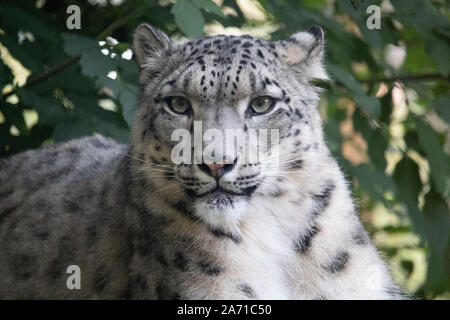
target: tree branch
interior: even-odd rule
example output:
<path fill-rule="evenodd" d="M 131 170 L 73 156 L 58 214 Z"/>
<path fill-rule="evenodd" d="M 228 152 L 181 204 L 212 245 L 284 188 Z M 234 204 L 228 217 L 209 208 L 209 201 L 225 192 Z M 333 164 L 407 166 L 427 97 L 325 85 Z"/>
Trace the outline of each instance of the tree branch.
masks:
<path fill-rule="evenodd" d="M 358 82 L 365 83 L 385 82 L 404 81 L 416 81 L 437 80 L 450 80 L 450 77 L 445 77 L 440 74 L 438 74 L 428 73 L 428 74 L 406 75 L 401 75 L 390 77 L 371 78 L 367 79 L 357 79 Z"/>

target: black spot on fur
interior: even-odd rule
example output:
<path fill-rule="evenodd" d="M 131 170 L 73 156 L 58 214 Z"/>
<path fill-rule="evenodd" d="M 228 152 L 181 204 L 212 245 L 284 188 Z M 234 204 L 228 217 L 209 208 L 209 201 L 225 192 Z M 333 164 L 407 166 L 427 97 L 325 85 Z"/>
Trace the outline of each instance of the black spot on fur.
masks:
<path fill-rule="evenodd" d="M 294 113 L 295 113 L 297 120 L 301 120 L 303 117 L 303 116 L 298 109 L 295 109 Z"/>
<path fill-rule="evenodd" d="M 304 232 L 298 237 L 294 243 L 294 249 L 298 252 L 302 254 L 305 254 L 309 249 L 311 245 L 312 240 L 317 233 L 318 233 L 320 229 L 316 225 L 312 225 L 309 229 Z"/>
<path fill-rule="evenodd" d="M 32 256 L 24 254 L 16 254 L 11 257 L 11 272 L 13 276 L 19 279 L 23 280 L 28 279 L 33 276 L 36 272 L 37 265 L 36 262 L 36 258 Z"/>
<path fill-rule="evenodd" d="M 283 192 L 279 189 L 276 190 L 271 192 L 270 191 L 270 196 L 276 198 L 277 198 L 283 195 Z"/>
<path fill-rule="evenodd" d="M 204 259 L 199 262 L 199 266 L 203 272 L 210 276 L 216 276 L 223 272 L 223 268 L 222 268 L 213 262 L 208 260 L 204 260 Z"/>
<path fill-rule="evenodd" d="M 243 193 L 248 196 L 250 196 L 257 188 L 257 186 L 251 186 L 246 188 L 245 187 L 242 191 L 242 193 Z"/>
<path fill-rule="evenodd" d="M 66 212 L 73 213 L 79 213 L 81 212 L 81 208 L 79 204 L 74 201 L 70 200 L 67 200 L 64 204 L 64 205 Z"/>
<path fill-rule="evenodd" d="M 344 269 L 348 262 L 350 257 L 347 251 L 340 251 L 334 256 L 328 264 L 323 266 L 324 269 L 329 272 L 333 274 L 340 272 Z"/>
<path fill-rule="evenodd" d="M 188 269 L 188 261 L 184 255 L 180 252 L 179 252 L 177 253 L 176 253 L 174 262 L 175 266 L 181 270 L 182 272 L 186 272 Z"/>
<path fill-rule="evenodd" d="M 244 283 L 243 283 L 238 286 L 238 290 L 242 292 L 249 298 L 255 298 L 255 293 L 253 289 L 248 284 Z"/>
<path fill-rule="evenodd" d="M 146 276 L 139 273 L 135 274 L 130 277 L 130 284 L 129 284 L 132 289 L 132 291 L 147 291 L 148 289 L 147 279 Z"/>
<path fill-rule="evenodd" d="M 45 184 L 51 184 L 55 183 L 59 180 L 63 178 L 65 176 L 69 175 L 73 170 L 72 171 L 72 166 L 68 166 L 68 167 L 61 168 L 55 171 L 49 173 L 45 180 Z"/>
<path fill-rule="evenodd" d="M 314 213 L 316 216 L 326 210 L 326 209 L 329 205 L 335 185 L 333 181 L 332 180 L 328 180 L 323 188 L 320 193 L 313 196 L 316 206 Z"/>
<path fill-rule="evenodd" d="M 11 206 L 6 208 L 1 211 L 0 212 L 0 224 L 7 218 L 15 212 L 17 208 L 16 206 Z"/>
<path fill-rule="evenodd" d="M 98 140 L 99 139 L 92 139 L 91 142 L 91 144 L 95 147 L 99 149 L 109 149 L 109 146 L 104 143 L 103 142 Z"/>
<path fill-rule="evenodd" d="M 0 191 L 0 199 L 4 199 L 8 197 L 14 193 L 14 189 L 12 188 L 6 188 L 6 190 Z M 1 167 L 0 169 L 1 171 Z M 3 185 L 2 187 L 4 187 Z"/>
<path fill-rule="evenodd" d="M 293 160 L 290 164 L 290 167 L 294 169 L 299 169 L 303 167 L 303 160 L 299 159 L 294 161 Z"/>
<path fill-rule="evenodd" d="M 212 235 L 214 235 L 219 238 L 223 238 L 223 237 L 231 239 L 231 240 L 237 244 L 239 244 L 240 243 L 242 239 L 241 238 L 234 235 L 230 233 L 228 233 L 220 229 L 214 229 L 210 231 L 214 234 Z"/>
<path fill-rule="evenodd" d="M 97 230 L 95 226 L 96 225 L 89 225 L 86 230 L 86 234 L 87 246 L 88 248 L 92 247 L 95 243 L 98 237 Z"/>

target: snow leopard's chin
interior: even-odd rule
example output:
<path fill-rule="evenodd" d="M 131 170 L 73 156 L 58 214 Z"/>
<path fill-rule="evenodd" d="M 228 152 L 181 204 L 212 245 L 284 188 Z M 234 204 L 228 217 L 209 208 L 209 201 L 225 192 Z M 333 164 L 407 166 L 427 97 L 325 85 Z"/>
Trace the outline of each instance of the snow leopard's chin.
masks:
<path fill-rule="evenodd" d="M 247 195 L 235 195 L 229 194 L 223 191 L 217 190 L 202 196 L 195 199 L 194 204 L 194 210 L 193 214 L 214 229 L 233 231 L 239 224 L 249 204 L 249 200 Z"/>

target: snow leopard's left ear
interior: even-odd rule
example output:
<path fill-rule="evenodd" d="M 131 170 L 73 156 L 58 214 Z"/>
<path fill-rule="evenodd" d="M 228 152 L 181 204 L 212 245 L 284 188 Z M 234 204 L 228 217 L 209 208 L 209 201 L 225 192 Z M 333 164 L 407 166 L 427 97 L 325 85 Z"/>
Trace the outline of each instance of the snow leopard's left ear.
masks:
<path fill-rule="evenodd" d="M 290 66 L 293 70 L 297 72 L 299 76 L 308 80 L 314 79 L 329 80 L 328 76 L 323 66 L 323 59 L 325 51 L 324 31 L 318 26 L 314 26 L 305 32 L 298 32 L 292 35 L 289 39 L 276 42 L 276 50 L 281 61 Z"/>

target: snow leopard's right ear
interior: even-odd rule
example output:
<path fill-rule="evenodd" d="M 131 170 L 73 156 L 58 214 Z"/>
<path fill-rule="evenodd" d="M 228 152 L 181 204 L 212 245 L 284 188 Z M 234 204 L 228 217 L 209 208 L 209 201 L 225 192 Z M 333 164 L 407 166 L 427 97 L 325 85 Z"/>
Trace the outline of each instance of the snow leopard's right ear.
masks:
<path fill-rule="evenodd" d="M 152 59 L 160 57 L 170 50 L 172 42 L 168 36 L 163 32 L 157 28 L 145 23 L 139 26 L 135 32 L 133 42 L 133 50 L 136 57 L 138 63 L 141 67 L 145 67 Z"/>

